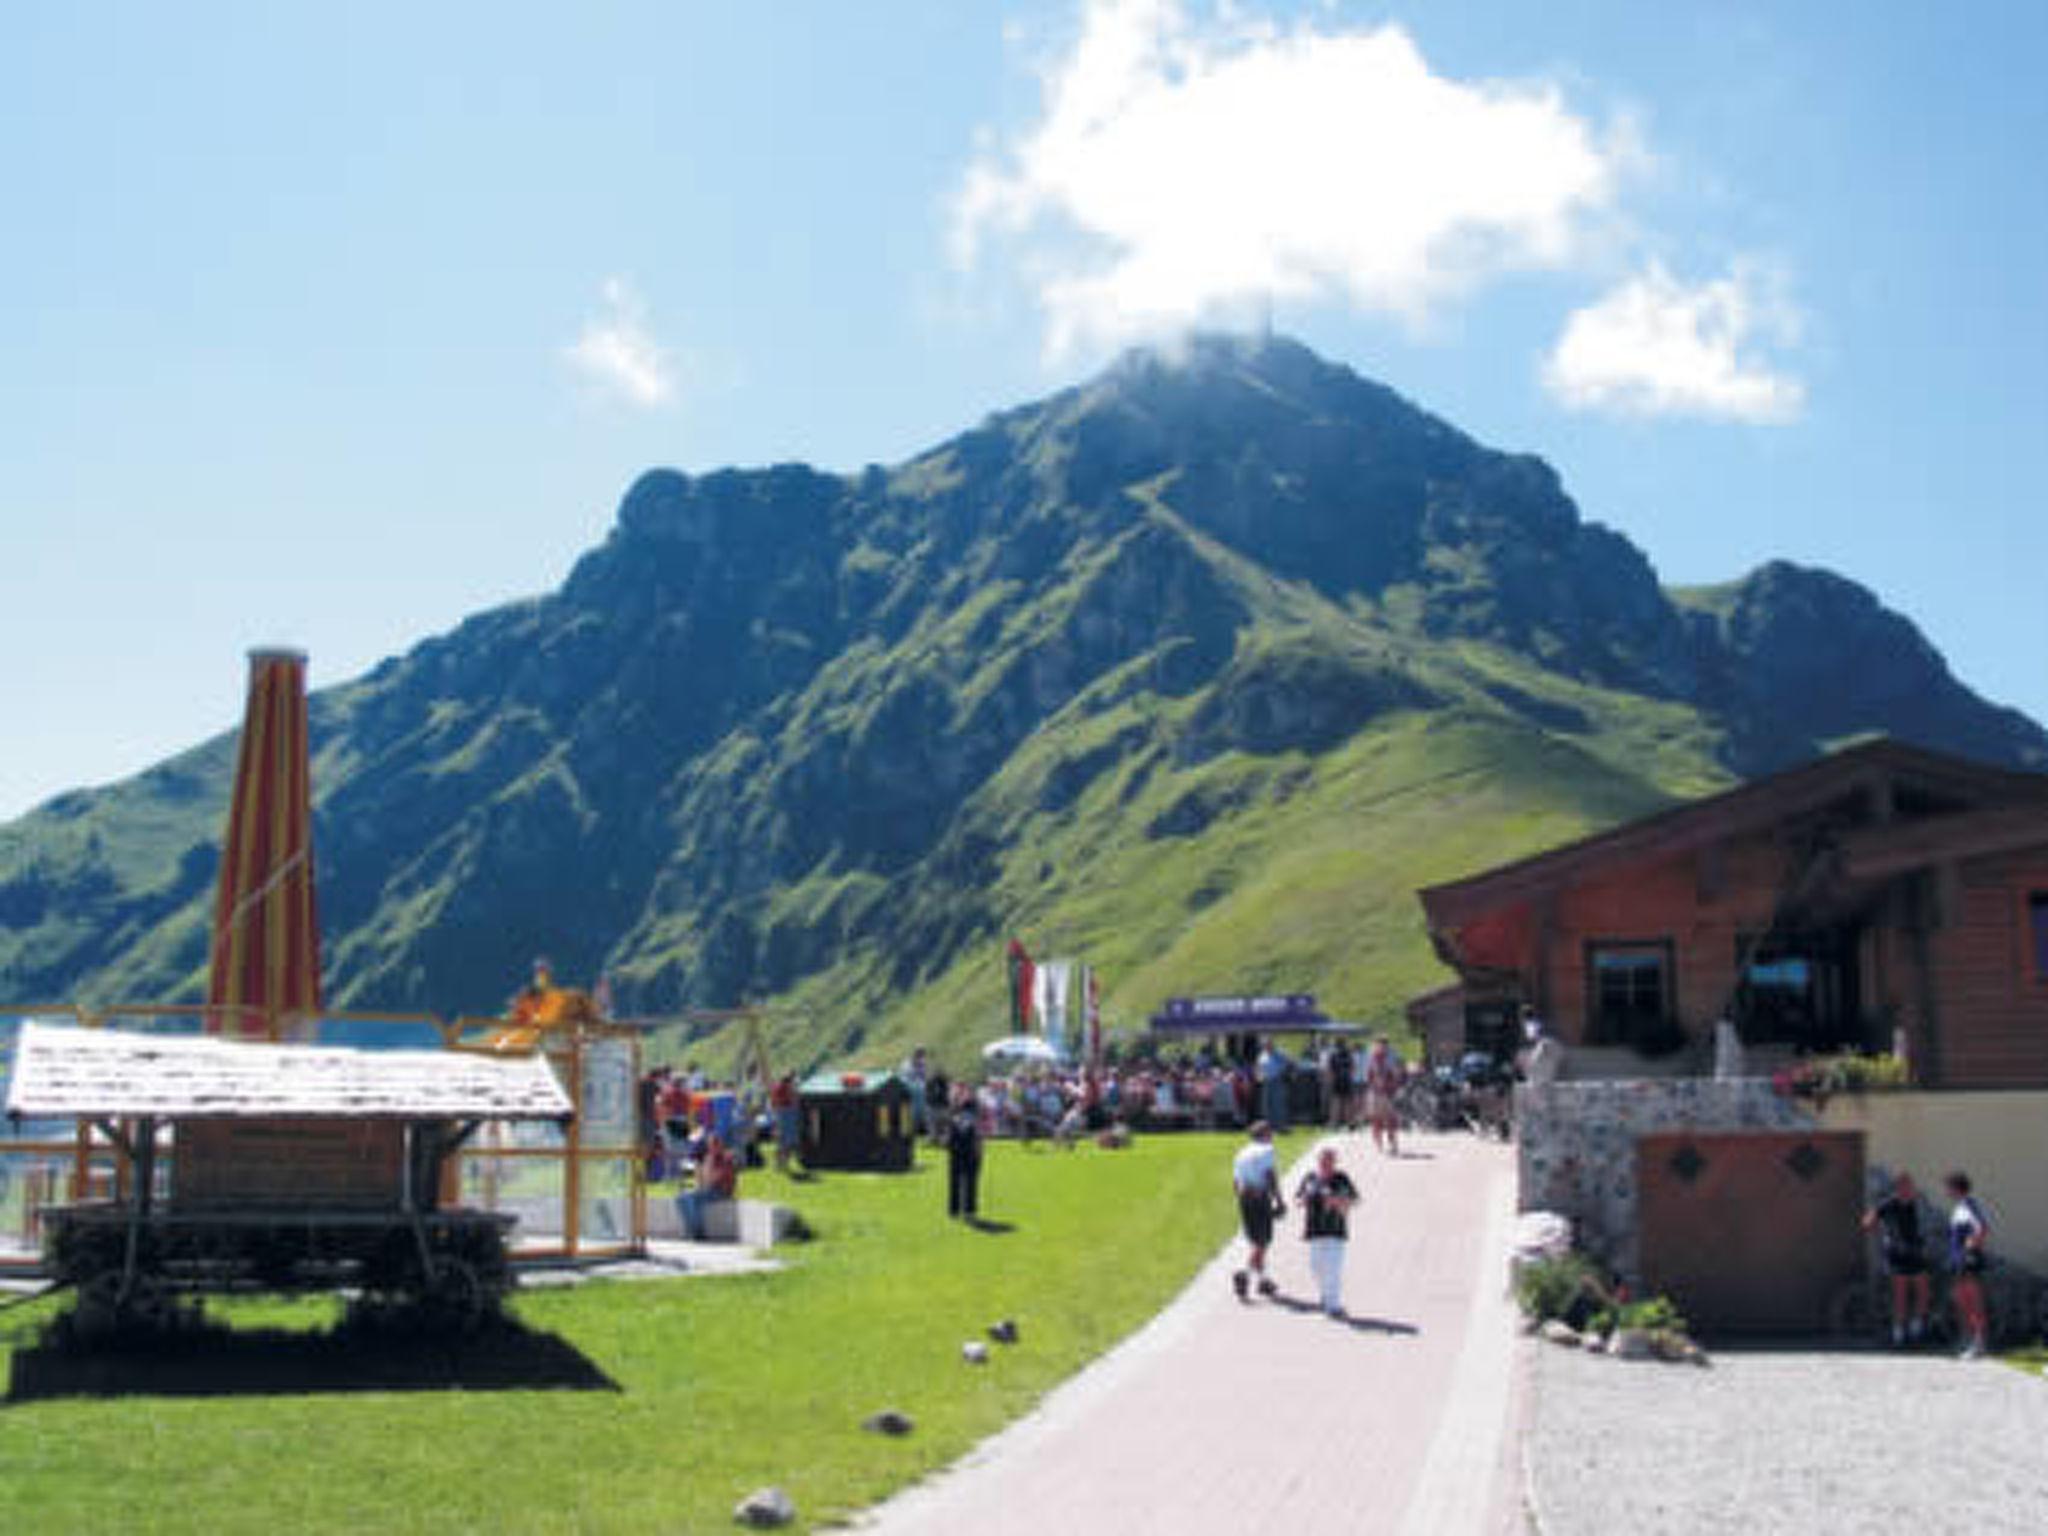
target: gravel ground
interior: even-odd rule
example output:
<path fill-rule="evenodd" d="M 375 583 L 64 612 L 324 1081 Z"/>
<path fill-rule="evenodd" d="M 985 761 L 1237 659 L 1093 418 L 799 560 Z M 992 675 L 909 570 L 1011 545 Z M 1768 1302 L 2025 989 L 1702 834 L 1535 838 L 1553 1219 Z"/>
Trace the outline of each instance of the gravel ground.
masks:
<path fill-rule="evenodd" d="M 2048 1531 L 2048 1383 L 1992 1361 L 1963 1363 L 1940 1354 L 1728 1352 L 1706 1367 L 1618 1361 L 1549 1345 L 1536 1345 L 1525 1449 L 1528 1510 L 1538 1536 L 1679 1533 L 1967 1532 L 1971 1536 Z"/>

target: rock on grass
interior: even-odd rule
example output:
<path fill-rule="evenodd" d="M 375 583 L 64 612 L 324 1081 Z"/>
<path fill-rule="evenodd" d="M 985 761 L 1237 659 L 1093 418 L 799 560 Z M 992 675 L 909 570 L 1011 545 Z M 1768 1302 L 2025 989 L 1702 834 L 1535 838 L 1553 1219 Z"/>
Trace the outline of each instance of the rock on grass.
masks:
<path fill-rule="evenodd" d="M 778 1487 L 771 1486 L 756 1491 L 743 1500 L 734 1510 L 734 1518 L 739 1524 L 758 1529 L 775 1528 L 790 1524 L 796 1517 L 796 1507 L 787 1493 Z"/>

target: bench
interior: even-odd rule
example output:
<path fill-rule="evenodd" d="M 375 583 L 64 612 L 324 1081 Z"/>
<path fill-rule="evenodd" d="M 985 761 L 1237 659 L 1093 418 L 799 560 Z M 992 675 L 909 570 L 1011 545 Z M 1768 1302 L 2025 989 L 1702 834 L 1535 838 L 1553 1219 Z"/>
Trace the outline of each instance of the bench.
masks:
<path fill-rule="evenodd" d="M 769 1247 L 792 1240 L 796 1227 L 796 1213 L 788 1207 L 762 1201 L 742 1199 L 709 1205 L 705 1213 L 705 1241 L 737 1243 L 752 1247 Z M 648 1237 L 680 1241 L 682 1234 L 679 1213 L 671 1196 L 655 1196 L 648 1200 Z"/>

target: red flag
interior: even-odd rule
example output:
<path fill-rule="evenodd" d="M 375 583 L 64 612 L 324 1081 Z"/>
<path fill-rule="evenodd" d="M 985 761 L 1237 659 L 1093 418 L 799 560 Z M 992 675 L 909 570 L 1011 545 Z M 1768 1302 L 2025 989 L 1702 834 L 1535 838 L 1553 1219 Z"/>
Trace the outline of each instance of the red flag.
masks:
<path fill-rule="evenodd" d="M 1033 992 L 1036 967 L 1019 941 L 1013 939 L 1009 945 L 1007 955 L 1011 997 L 1011 1033 L 1020 1035 L 1031 1032 L 1033 1008 Z"/>

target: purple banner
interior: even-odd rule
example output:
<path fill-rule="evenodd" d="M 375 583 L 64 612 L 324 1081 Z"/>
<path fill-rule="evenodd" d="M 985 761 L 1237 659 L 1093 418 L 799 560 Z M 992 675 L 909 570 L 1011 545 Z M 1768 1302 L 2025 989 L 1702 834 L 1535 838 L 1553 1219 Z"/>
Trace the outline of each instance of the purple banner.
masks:
<path fill-rule="evenodd" d="M 1149 1025 L 1154 1031 L 1213 1033 L 1313 1029 L 1330 1021 L 1318 1008 L 1314 994 L 1284 994 L 1174 998 L 1167 1000 L 1160 1012 L 1152 1017 Z"/>

